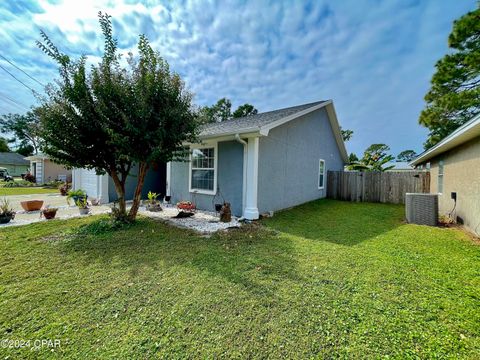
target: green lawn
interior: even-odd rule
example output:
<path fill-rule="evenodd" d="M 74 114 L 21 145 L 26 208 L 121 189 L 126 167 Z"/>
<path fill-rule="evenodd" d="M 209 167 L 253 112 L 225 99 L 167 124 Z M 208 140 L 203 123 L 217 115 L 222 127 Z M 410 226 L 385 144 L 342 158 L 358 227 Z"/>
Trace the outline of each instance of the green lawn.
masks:
<path fill-rule="evenodd" d="M 63 356 L 69 358 L 151 358 L 155 356 L 169 358 L 380 358 L 480 358 L 480 247 L 461 231 L 404 224 L 402 206 L 319 201 L 281 213 L 259 225 L 206 238 L 144 218 L 131 227 L 115 231 L 103 229 L 95 217 L 64 221 L 58 221 L 0 230 L 0 339 L 59 339 L 62 345 L 54 351 L 45 348 L 36 350 L 0 348 L 0 358 L 30 358 Z"/>
<path fill-rule="evenodd" d="M 59 191 L 60 190 L 54 188 L 32 187 L 5 187 L 2 185 L 0 185 L 0 196 L 19 195 L 35 194 L 54 193 L 58 193 Z"/>

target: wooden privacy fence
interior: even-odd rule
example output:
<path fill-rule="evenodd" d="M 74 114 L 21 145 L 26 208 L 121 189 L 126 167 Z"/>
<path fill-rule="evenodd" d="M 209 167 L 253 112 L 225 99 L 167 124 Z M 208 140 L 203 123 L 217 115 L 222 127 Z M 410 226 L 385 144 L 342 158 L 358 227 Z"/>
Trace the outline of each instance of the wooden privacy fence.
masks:
<path fill-rule="evenodd" d="M 366 202 L 373 202 L 405 204 L 405 193 L 428 193 L 430 190 L 430 173 L 423 171 L 376 172 L 358 172 L 328 171 L 327 178 L 327 198 L 349 201 Z"/>

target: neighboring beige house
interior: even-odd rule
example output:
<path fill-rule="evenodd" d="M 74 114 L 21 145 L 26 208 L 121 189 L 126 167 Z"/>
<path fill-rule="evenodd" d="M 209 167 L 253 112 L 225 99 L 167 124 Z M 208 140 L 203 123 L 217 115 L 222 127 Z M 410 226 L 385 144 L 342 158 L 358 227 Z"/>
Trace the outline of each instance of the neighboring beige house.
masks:
<path fill-rule="evenodd" d="M 463 125 L 443 140 L 417 157 L 411 164 L 419 168 L 430 168 L 431 176 L 431 193 L 439 193 L 439 207 L 440 215 L 450 215 L 459 223 L 463 223 L 465 227 L 480 236 L 480 115 Z M 456 195 L 456 203 L 454 199 Z"/>
<path fill-rule="evenodd" d="M 41 153 L 24 158 L 30 161 L 30 171 L 32 175 L 34 175 L 37 183 L 41 184 L 56 180 L 71 182 L 72 180 L 72 171 L 67 169 L 63 166 L 56 163 L 49 159 L 48 155 L 47 155 Z"/>

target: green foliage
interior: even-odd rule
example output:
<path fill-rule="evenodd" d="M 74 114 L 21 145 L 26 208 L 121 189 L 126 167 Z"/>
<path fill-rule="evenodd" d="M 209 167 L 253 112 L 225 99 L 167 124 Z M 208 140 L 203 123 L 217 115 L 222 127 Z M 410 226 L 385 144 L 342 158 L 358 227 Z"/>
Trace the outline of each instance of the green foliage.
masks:
<path fill-rule="evenodd" d="M 150 204 L 155 204 L 157 200 L 157 197 L 160 195 L 154 192 L 149 191 L 147 195 L 148 199 Z"/>
<path fill-rule="evenodd" d="M 221 122 L 230 119 L 232 115 L 231 112 L 231 107 L 232 105 L 230 100 L 226 98 L 223 98 L 219 100 L 218 99 L 217 103 L 211 106 L 205 106 L 199 109 L 199 117 L 201 122 L 204 123 Z"/>
<path fill-rule="evenodd" d="M 9 181 L 4 184 L 4 187 L 9 188 L 15 188 L 20 187 L 18 188 L 25 187 L 32 187 L 36 185 L 36 184 L 29 181 L 23 180 L 16 180 L 12 181 Z"/>
<path fill-rule="evenodd" d="M 342 136 L 342 137 L 345 142 L 351 140 L 351 139 L 353 135 L 353 130 L 345 129 L 340 128 Z"/>
<path fill-rule="evenodd" d="M 392 169 L 395 166 L 393 165 L 386 166 L 386 164 L 394 160 L 394 156 L 387 153 L 390 151 L 390 147 L 385 144 L 372 144 L 366 149 L 362 158 L 358 161 L 351 162 L 347 167 L 349 170 L 366 171 L 384 171 Z"/>
<path fill-rule="evenodd" d="M 10 202 L 5 196 L 0 202 L 0 217 L 12 217 L 12 219 L 15 215 L 15 212 L 12 207 Z"/>
<path fill-rule="evenodd" d="M 26 157 L 34 154 L 35 150 L 35 149 L 32 145 L 28 144 L 21 144 L 16 148 L 16 152 Z"/>
<path fill-rule="evenodd" d="M 354 152 L 350 153 L 349 158 L 349 164 L 355 163 L 359 161 L 358 156 L 354 153 L 352 153 Z"/>
<path fill-rule="evenodd" d="M 258 111 L 253 105 L 246 103 L 242 105 L 241 105 L 233 112 L 232 116 L 233 118 L 237 118 L 244 117 L 257 114 L 259 112 Z"/>
<path fill-rule="evenodd" d="M 75 204 L 78 208 L 83 209 L 88 209 L 89 207 L 89 206 L 86 195 L 81 197 L 78 197 L 76 201 L 75 200 Z"/>
<path fill-rule="evenodd" d="M 122 67 L 116 41 L 113 37 L 111 17 L 99 12 L 99 20 L 105 42 L 104 52 L 100 64 L 92 66 L 87 72 L 86 57 L 73 61 L 68 55 L 61 53 L 44 32 L 40 33 L 44 42 L 37 42 L 38 46 L 59 65 L 60 79 L 48 88 L 48 101 L 38 109 L 41 120 L 41 134 L 45 141 L 44 151 L 54 160 L 69 167 L 94 169 L 99 174 L 107 173 L 112 177 L 118 197 L 118 211 L 122 218 L 126 216 L 125 183 L 133 165 L 137 164 L 139 169 L 133 203 L 128 215 L 133 221 L 137 213 L 146 172 L 154 164 L 184 158 L 186 154 L 182 143 L 195 141 L 198 122 L 192 104 L 192 95 L 186 88 L 179 75 L 171 71 L 167 62 L 153 50 L 146 36 L 140 35 L 138 45 L 138 57 L 129 54 L 127 67 Z"/>
<path fill-rule="evenodd" d="M 8 114 L 0 116 L 0 130 L 5 133 L 13 133 L 14 138 L 9 141 L 19 143 L 17 151 L 23 155 L 27 156 L 32 154 L 33 152 L 37 153 L 43 143 L 40 134 L 40 120 L 37 112 L 34 110 L 23 115 L 19 114 Z"/>
<path fill-rule="evenodd" d="M 140 217 L 135 224 L 114 228 L 104 215 L 7 228 L 0 230 L 1 301 L 0 323 L 4 332 L 20 339 L 59 338 L 63 344 L 53 352 L 48 347 L 32 351 L 24 349 L 1 349 L 3 357 L 36 359 L 40 358 L 95 359 L 181 358 L 364 359 L 388 358 L 393 359 L 477 359 L 480 351 L 480 314 L 478 310 L 480 248 L 459 230 L 404 224 L 404 206 L 333 201 L 315 201 L 275 215 L 261 223 L 209 237 Z"/>
<path fill-rule="evenodd" d="M 405 150 L 403 151 L 397 155 L 397 162 L 409 162 L 416 158 L 417 154 L 414 150 Z"/>
<path fill-rule="evenodd" d="M 454 22 L 452 31 L 447 40 L 451 51 L 436 63 L 436 71 L 431 80 L 431 88 L 425 97 L 426 107 L 420 114 L 419 123 L 430 130 L 429 137 L 424 144 L 425 148 L 430 148 L 450 133 L 480 112 L 480 7 L 466 14 Z"/>
<path fill-rule="evenodd" d="M 0 152 L 9 152 L 12 150 L 9 147 L 8 142 L 5 138 L 1 137 L 0 138 Z"/>
<path fill-rule="evenodd" d="M 198 116 L 201 123 L 211 123 L 224 121 L 228 120 L 232 118 L 238 118 L 256 114 L 259 112 L 253 105 L 247 103 L 239 106 L 232 114 L 231 109 L 232 105 L 230 100 L 226 98 L 223 98 L 219 100 L 218 99 L 217 103 L 211 106 L 205 106 L 200 108 Z"/>
<path fill-rule="evenodd" d="M 107 219 L 103 218 L 101 219 L 96 219 L 92 222 L 81 226 L 73 231 L 74 236 L 79 237 L 90 236 L 94 236 L 104 234 L 112 233 L 119 230 L 123 229 L 127 229 L 129 225 L 127 223 L 116 221 L 112 218 Z"/>
<path fill-rule="evenodd" d="M 66 200 L 68 204 L 70 204 L 70 200 L 73 199 L 75 203 L 81 198 L 86 200 L 87 195 L 86 191 L 81 189 L 76 189 L 78 190 L 70 190 L 67 192 L 67 196 Z"/>

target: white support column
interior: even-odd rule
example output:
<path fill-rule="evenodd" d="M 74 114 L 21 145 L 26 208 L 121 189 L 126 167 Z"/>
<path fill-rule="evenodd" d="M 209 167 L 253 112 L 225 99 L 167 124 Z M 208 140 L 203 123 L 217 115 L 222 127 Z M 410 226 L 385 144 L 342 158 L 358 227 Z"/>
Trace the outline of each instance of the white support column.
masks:
<path fill-rule="evenodd" d="M 167 162 L 166 167 L 166 196 L 171 196 L 171 162 Z"/>
<path fill-rule="evenodd" d="M 259 142 L 259 138 L 257 137 L 248 139 L 246 165 L 246 200 L 244 212 L 244 218 L 248 220 L 255 220 L 259 218 L 259 213 L 257 205 L 258 181 L 258 164 Z"/>

